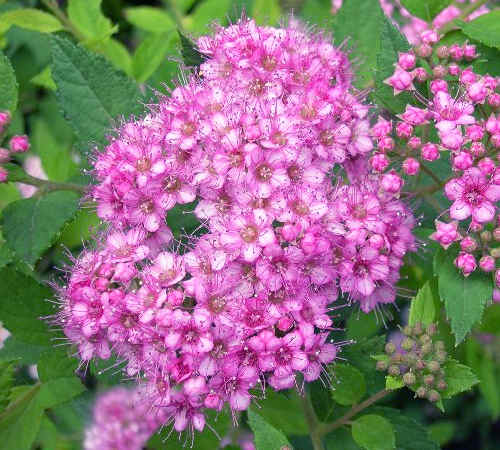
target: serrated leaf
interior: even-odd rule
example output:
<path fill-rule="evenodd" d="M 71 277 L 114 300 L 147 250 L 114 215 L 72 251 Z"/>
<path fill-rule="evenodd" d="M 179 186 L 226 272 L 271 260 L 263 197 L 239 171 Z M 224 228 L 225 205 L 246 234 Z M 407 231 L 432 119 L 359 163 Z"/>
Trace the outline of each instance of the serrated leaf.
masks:
<path fill-rule="evenodd" d="M 37 365 L 40 381 L 46 382 L 60 378 L 70 378 L 75 375 L 75 371 L 78 366 L 78 361 L 67 352 L 69 351 L 59 348 L 54 348 L 43 352 Z"/>
<path fill-rule="evenodd" d="M 61 378 L 41 384 L 39 383 L 26 390 L 0 414 L 0 441 L 4 450 L 30 450 L 33 442 L 39 430 L 44 411 L 66 401 L 78 395 L 86 389 L 77 378 Z"/>
<path fill-rule="evenodd" d="M 13 68 L 8 58 L 0 50 L 0 84 L 2 87 L 0 90 L 0 110 L 7 110 L 12 113 L 17 107 L 18 95 L 18 86 Z"/>
<path fill-rule="evenodd" d="M 441 393 L 442 398 L 446 399 L 470 389 L 479 382 L 479 380 L 470 367 L 461 364 L 457 361 L 450 359 L 443 366 L 445 373 L 445 378 L 447 385 L 446 390 Z"/>
<path fill-rule="evenodd" d="M 78 197 L 75 193 L 59 191 L 40 196 L 16 201 L 10 204 L 3 210 L 1 223 L 5 239 L 10 249 L 21 259 L 29 264 L 34 264 L 39 258 L 53 243 L 64 224 L 72 218 L 78 209 L 79 202 Z"/>
<path fill-rule="evenodd" d="M 52 41 L 52 74 L 57 87 L 57 99 L 68 120 L 81 142 L 87 143 L 91 142 L 101 144 L 105 143 L 105 136 L 114 121 L 119 120 L 121 116 L 127 117 L 139 113 L 144 109 L 140 103 L 140 95 L 137 84 L 123 73 L 117 70 L 103 57 L 91 53 L 82 47 L 75 45 L 66 39 L 53 36 Z"/>
<path fill-rule="evenodd" d="M 161 9 L 147 6 L 143 6 L 139 7 L 125 8 L 125 16 L 128 21 L 137 27 L 153 33 L 163 33 L 174 30 L 176 26 L 174 22 L 167 12 Z"/>
<path fill-rule="evenodd" d="M 101 10 L 101 6 L 102 0 L 69 0 L 67 10 L 68 16 L 70 21 L 87 40 L 92 40 L 96 41 L 104 39 L 110 36 L 117 31 L 117 27 L 113 27 L 112 22 L 104 16 Z"/>
<path fill-rule="evenodd" d="M 429 425 L 429 431 L 431 439 L 435 441 L 439 446 L 443 446 L 447 444 L 453 437 L 455 432 L 456 427 L 454 422 L 450 421 L 439 421 Z"/>
<path fill-rule="evenodd" d="M 384 407 L 375 407 L 369 411 L 380 415 L 390 421 L 394 428 L 395 436 L 395 445 L 398 450 L 439 450 L 439 446 L 432 440 L 428 431 L 424 426 L 412 418 L 409 417 L 402 414 L 402 412 L 396 409 Z"/>
<path fill-rule="evenodd" d="M 451 4 L 453 0 L 401 0 L 401 3 L 411 14 L 420 18 L 427 22 L 431 22 L 440 12 Z"/>
<path fill-rule="evenodd" d="M 352 427 L 352 435 L 357 444 L 367 450 L 391 450 L 395 448 L 395 438 L 394 429 L 391 423 L 380 415 L 368 414 L 360 417 L 353 422 Z"/>
<path fill-rule="evenodd" d="M 146 37 L 137 48 L 133 57 L 132 68 L 133 76 L 138 82 L 142 83 L 148 80 L 149 78 L 164 61 L 168 51 L 173 49 L 173 45 L 177 36 L 170 33 L 163 33 L 161 34 L 152 34 Z"/>
<path fill-rule="evenodd" d="M 427 281 L 418 292 L 414 299 L 412 300 L 410 309 L 409 320 L 409 325 L 413 326 L 418 322 L 424 325 L 428 325 L 436 321 L 438 317 L 439 307 L 439 300 L 435 296 L 431 286 L 431 281 Z"/>
<path fill-rule="evenodd" d="M 16 186 L 12 183 L 4 183 L 0 185 L 0 212 L 9 204 L 17 200 L 21 199 L 20 193 Z M 2 165 L 7 168 L 9 172 L 9 182 L 11 179 L 11 171 L 8 169 L 13 165 L 9 164 Z"/>
<path fill-rule="evenodd" d="M 353 438 L 351 433 L 348 429 L 344 427 L 340 427 L 327 435 L 324 440 L 325 440 L 326 450 L 359 450 L 360 448 L 356 443 Z"/>
<path fill-rule="evenodd" d="M 204 55 L 198 51 L 194 43 L 188 38 L 180 31 L 178 30 L 179 35 L 181 44 L 181 53 L 183 58 L 184 64 L 188 67 L 199 67 L 204 61 L 206 59 Z"/>
<path fill-rule="evenodd" d="M 54 296 L 49 288 L 40 284 L 32 278 L 9 268 L 5 268 L 0 271 L 0 279 L 3 281 L 0 284 L 0 317 L 5 327 L 18 339 L 25 342 L 38 345 L 47 345 L 51 344 L 49 332 L 47 324 L 39 318 L 55 313 L 47 300 Z"/>
<path fill-rule="evenodd" d="M 10 361 L 1 361 L 0 364 L 0 411 L 4 409 L 9 403 L 9 399 L 10 391 L 14 384 L 14 374 L 15 366 L 14 362 Z"/>
<path fill-rule="evenodd" d="M 438 274 L 439 296 L 444 300 L 446 313 L 451 323 L 451 328 L 456 340 L 456 345 L 463 341 L 468 332 L 471 330 L 474 324 L 480 321 L 486 304 L 491 300 L 493 291 L 493 285 L 491 277 L 478 270 L 474 272 L 468 277 L 464 277 L 455 266 L 453 262 L 455 253 L 449 250 L 446 252 L 441 248 L 435 256 L 441 261 L 436 267 Z"/>
<path fill-rule="evenodd" d="M 500 49 L 500 10 L 497 9 L 482 15 L 464 25 L 462 29 L 465 34 L 471 38 L 476 40 L 488 46 Z"/>
<path fill-rule="evenodd" d="M 485 312 L 480 326 L 480 331 L 483 333 L 496 334 L 500 334 L 500 304 L 496 303 L 488 307 Z"/>
<path fill-rule="evenodd" d="M 64 28 L 60 21 L 55 16 L 34 8 L 23 8 L 21 9 L 15 9 L 4 13 L 0 15 L 0 26 L 9 27 L 15 25 L 21 28 L 46 33 L 51 33 L 63 30 Z"/>
<path fill-rule="evenodd" d="M 407 104 L 411 104 L 412 100 L 411 94 L 406 92 L 402 92 L 395 96 L 393 88 L 383 82 L 392 75 L 394 71 L 394 65 L 398 59 L 398 53 L 408 51 L 410 47 L 406 39 L 386 17 L 381 18 L 380 45 L 376 57 L 375 86 L 375 90 L 373 94 L 374 99 L 382 106 L 386 109 L 395 114 L 403 112 Z"/>
<path fill-rule="evenodd" d="M 368 86 L 373 79 L 377 62 L 377 55 L 379 51 L 381 43 L 381 34 L 384 21 L 384 14 L 378 1 L 368 0 L 344 0 L 342 6 L 336 15 L 333 22 L 332 30 L 336 43 L 339 44 L 345 39 L 349 39 L 349 45 L 352 49 L 352 59 L 357 58 L 360 62 L 357 74 L 358 75 L 357 84 L 360 86 Z M 359 13 L 363 10 L 363 14 Z"/>
<path fill-rule="evenodd" d="M 291 449 L 292 447 L 285 435 L 268 423 L 258 414 L 251 408 L 248 411 L 248 422 L 254 434 L 255 445 L 257 450 L 274 450 L 281 449 L 279 450 Z"/>
<path fill-rule="evenodd" d="M 191 234 L 195 232 L 199 229 L 200 224 L 193 212 L 196 205 L 196 201 L 194 202 L 182 205 L 179 204 L 167 212 L 167 224 L 176 238 L 179 238 L 187 234 Z"/>
<path fill-rule="evenodd" d="M 3 346 L 0 350 L 0 361 L 11 360 L 17 360 L 19 364 L 26 365 L 36 364 L 42 353 L 49 349 L 48 345 L 38 345 L 31 343 L 24 342 L 14 336 L 10 336 L 5 341 Z"/>
<path fill-rule="evenodd" d="M 391 390 L 396 390 L 401 388 L 405 386 L 401 378 L 388 375 L 387 377 L 386 375 L 386 389 Z"/>
<path fill-rule="evenodd" d="M 332 386 L 331 395 L 334 400 L 341 405 L 346 406 L 354 404 L 358 402 L 362 399 L 366 392 L 366 382 L 363 373 L 354 367 L 348 364 L 339 364 L 330 365 L 330 372 L 332 380 Z"/>

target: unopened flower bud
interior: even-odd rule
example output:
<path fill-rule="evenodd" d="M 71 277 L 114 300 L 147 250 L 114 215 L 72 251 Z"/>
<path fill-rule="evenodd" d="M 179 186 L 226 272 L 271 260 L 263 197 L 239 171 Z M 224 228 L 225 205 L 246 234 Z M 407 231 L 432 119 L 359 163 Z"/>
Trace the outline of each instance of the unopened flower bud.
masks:
<path fill-rule="evenodd" d="M 412 339 L 408 338 L 406 338 L 402 341 L 401 346 L 402 348 L 407 351 L 411 350 L 415 344 L 415 343 Z"/>
<path fill-rule="evenodd" d="M 390 162 L 388 157 L 383 153 L 375 153 L 371 159 L 371 165 L 374 170 L 378 172 L 382 172 L 388 167 Z"/>
<path fill-rule="evenodd" d="M 434 375 L 430 374 L 423 376 L 423 383 L 427 386 L 433 386 L 435 378 Z"/>
<path fill-rule="evenodd" d="M 422 386 L 418 388 L 415 393 L 418 398 L 425 398 L 427 395 L 427 389 L 423 386 Z"/>
<path fill-rule="evenodd" d="M 9 161 L 10 159 L 10 151 L 4 148 L 0 148 L 0 163 L 4 163 Z"/>
<path fill-rule="evenodd" d="M 412 53 L 400 53 L 399 56 L 398 61 L 398 65 L 405 70 L 410 70 L 414 68 L 415 66 L 416 58 L 414 54 Z"/>
<path fill-rule="evenodd" d="M 410 386 L 416 383 L 416 377 L 412 372 L 408 372 L 404 374 L 402 380 L 403 378 L 403 383 L 408 386 Z"/>
<path fill-rule="evenodd" d="M 13 136 L 10 140 L 9 145 L 10 150 L 14 153 L 21 153 L 26 152 L 29 148 L 30 146 L 28 138 L 26 135 L 15 135 L 17 136 Z"/>
<path fill-rule="evenodd" d="M 500 258 L 500 247 L 496 247 L 498 248 L 491 248 L 489 252 L 492 257 L 496 259 Z"/>
<path fill-rule="evenodd" d="M 425 68 L 421 67 L 416 67 L 412 72 L 413 77 L 419 82 L 424 82 L 429 79 L 429 74 Z"/>
<path fill-rule="evenodd" d="M 436 384 L 436 386 L 437 390 L 442 391 L 446 390 L 447 388 L 447 383 L 442 379 L 440 379 Z"/>
<path fill-rule="evenodd" d="M 431 323 L 427 325 L 426 332 L 429 336 L 433 336 L 437 331 L 437 327 L 435 323 Z"/>
<path fill-rule="evenodd" d="M 392 376 L 396 376 L 400 375 L 400 370 L 399 366 L 395 365 L 390 365 L 388 369 L 388 374 Z"/>
<path fill-rule="evenodd" d="M 421 149 L 421 153 L 422 159 L 426 160 L 427 161 L 433 161 L 439 158 L 440 155 L 439 150 L 437 145 L 432 143 L 426 143 Z"/>
<path fill-rule="evenodd" d="M 380 371 L 386 371 L 388 368 L 388 362 L 384 360 L 378 360 L 376 364 L 376 369 Z"/>
<path fill-rule="evenodd" d="M 446 360 L 447 356 L 447 352 L 443 350 L 442 350 L 435 352 L 435 357 L 438 362 L 440 363 L 444 363 Z"/>
<path fill-rule="evenodd" d="M 466 60 L 470 61 L 478 57 L 476 50 L 476 45 L 466 44 L 463 46 L 463 53 Z"/>
<path fill-rule="evenodd" d="M 399 122 L 396 126 L 396 133 L 399 138 L 403 139 L 407 139 L 411 137 L 414 131 L 414 127 L 410 124 L 406 122 Z"/>
<path fill-rule="evenodd" d="M 449 49 L 448 47 L 443 45 L 443 46 L 438 47 L 437 51 L 436 49 L 436 54 L 438 58 L 443 59 L 444 59 L 448 58 L 449 54 Z"/>
<path fill-rule="evenodd" d="M 466 236 L 461 240 L 460 245 L 462 250 L 469 253 L 473 252 L 477 249 L 478 245 L 475 239 L 469 236 Z"/>
<path fill-rule="evenodd" d="M 440 369 L 440 364 L 436 361 L 428 361 L 426 364 L 427 369 L 431 372 L 438 372 Z"/>
<path fill-rule="evenodd" d="M 417 337 L 421 335 L 424 332 L 423 327 L 421 322 L 416 322 L 414 325 L 412 335 Z"/>
<path fill-rule="evenodd" d="M 498 227 L 493 230 L 493 237 L 497 242 L 500 241 L 500 227 Z"/>
<path fill-rule="evenodd" d="M 496 269 L 495 268 L 495 258 L 489 255 L 485 255 L 480 259 L 479 264 L 480 267 L 482 271 L 487 272 L 491 272 Z"/>
<path fill-rule="evenodd" d="M 422 44 L 417 47 L 416 47 L 415 51 L 418 56 L 422 58 L 427 58 L 432 55 L 432 48 L 430 45 L 426 44 Z"/>
<path fill-rule="evenodd" d="M 392 342 L 388 342 L 385 346 L 385 351 L 388 355 L 392 355 L 396 350 L 396 346 Z"/>
<path fill-rule="evenodd" d="M 7 127 L 9 124 L 11 119 L 11 115 L 9 111 L 1 111 L 0 114 L 0 133 L 4 131 Z"/>
<path fill-rule="evenodd" d="M 454 63 L 450 64 L 449 63 L 448 70 L 450 75 L 455 76 L 459 76 L 461 72 L 460 66 Z"/>
<path fill-rule="evenodd" d="M 403 163 L 402 166 L 405 173 L 406 174 L 410 176 L 414 176 L 418 174 L 420 169 L 420 163 L 414 158 L 406 158 Z"/>
<path fill-rule="evenodd" d="M 403 185 L 403 179 L 394 171 L 390 171 L 392 172 L 387 173 L 382 176 L 381 185 L 383 189 L 387 192 L 394 194 L 400 191 Z"/>
<path fill-rule="evenodd" d="M 495 272 L 495 283 L 497 287 L 500 287 L 500 269 L 497 269 Z"/>
<path fill-rule="evenodd" d="M 423 344 L 420 349 L 420 354 L 421 356 L 425 356 L 432 352 L 432 345 L 429 341 L 428 343 Z"/>
<path fill-rule="evenodd" d="M 444 78 L 447 74 L 447 69 L 446 67 L 442 65 L 437 65 L 439 66 L 436 66 L 432 69 L 433 75 L 436 78 Z"/>
<path fill-rule="evenodd" d="M 395 364 L 401 363 L 403 358 L 401 353 L 395 353 L 391 356 L 390 361 L 391 359 L 391 363 L 397 363 Z"/>
<path fill-rule="evenodd" d="M 427 397 L 430 402 L 434 403 L 438 402 L 441 398 L 440 394 L 435 390 L 431 390 L 427 393 Z"/>
<path fill-rule="evenodd" d="M 488 101 L 488 105 L 495 109 L 500 108 L 500 94 L 498 93 L 491 93 L 493 94 L 489 95 L 487 101 Z"/>
<path fill-rule="evenodd" d="M 463 47 L 457 44 L 452 44 L 449 48 L 449 53 L 452 59 L 455 61 L 459 62 L 464 56 L 464 52 Z"/>
<path fill-rule="evenodd" d="M 3 183 L 7 181 L 8 177 L 8 172 L 5 168 L 0 166 L 0 183 Z"/>
<path fill-rule="evenodd" d="M 431 341 L 430 335 L 424 334 L 419 337 L 419 342 L 422 344 L 430 343 Z"/>

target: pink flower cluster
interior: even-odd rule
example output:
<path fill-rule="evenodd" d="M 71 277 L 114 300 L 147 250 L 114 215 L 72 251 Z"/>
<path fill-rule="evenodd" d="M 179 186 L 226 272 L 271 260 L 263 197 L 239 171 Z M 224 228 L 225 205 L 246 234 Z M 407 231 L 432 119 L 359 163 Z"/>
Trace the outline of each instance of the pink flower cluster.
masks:
<path fill-rule="evenodd" d="M 204 408 L 220 411 L 227 402 L 233 413 L 249 408 L 256 387 L 291 388 L 320 377 L 324 365 L 334 361 L 339 347 L 327 339 L 333 323 L 329 314 L 340 290 L 366 312 L 395 300 L 395 287 L 405 252 L 415 249 L 412 212 L 398 199 L 403 183 L 397 173 L 370 174 L 368 160 L 373 147 L 367 109 L 351 86 L 351 70 L 345 54 L 330 44 L 328 36 L 310 35 L 294 25 L 280 29 L 258 26 L 251 20 L 242 20 L 233 26 L 216 29 L 215 36 L 199 38 L 198 47 L 207 58 L 200 68 L 201 81 L 192 79 L 161 100 L 144 120 L 124 124 L 95 162 L 96 185 L 92 193 L 99 217 L 110 224 L 94 249 L 85 251 L 73 267 L 68 285 L 62 293 L 63 306 L 58 319 L 70 340 L 78 346 L 82 359 L 109 358 L 113 350 L 126 364 L 127 375 L 144 377 L 151 403 L 160 407 L 176 431 L 204 430 Z M 193 212 L 205 234 L 177 241 L 164 221 L 175 206 L 197 202 Z"/>
<path fill-rule="evenodd" d="M 394 74 L 385 82 L 394 88 L 395 95 L 402 91 L 414 92 L 422 106 L 407 105 L 405 111 L 401 114 L 393 132 L 390 122 L 382 120 L 373 128 L 378 131 L 378 149 L 372 160 L 372 166 L 377 170 L 390 164 L 390 157 L 403 158 L 402 169 L 408 175 L 416 175 L 422 166 L 429 172 L 428 165 L 444 156 L 449 159 L 448 171 L 442 179 L 434 175 L 435 187 L 427 192 L 431 193 L 442 188 L 451 205 L 435 222 L 436 232 L 430 236 L 446 249 L 455 242 L 460 242 L 460 252 L 454 263 L 467 276 L 479 268 L 485 272 L 493 272 L 496 268 L 496 260 L 500 255 L 497 244 L 500 239 L 500 219 L 498 205 L 500 198 L 500 169 L 499 164 L 500 134 L 500 79 L 475 72 L 472 67 L 463 67 L 478 56 L 474 45 L 466 44 L 439 45 L 439 36 L 436 32 L 428 34 L 425 52 L 422 45 L 408 53 L 400 54 Z M 428 82 L 430 96 L 424 97 L 424 86 Z M 426 70 L 423 63 L 427 64 L 431 71 Z M 500 272 L 496 282 L 499 287 Z"/>
<path fill-rule="evenodd" d="M 9 149 L 0 147 L 0 164 L 9 162 L 12 153 L 23 153 L 29 150 L 30 144 L 27 135 L 14 135 L 9 142 Z M 0 137 L 6 130 L 10 124 L 11 119 L 11 115 L 9 111 L 0 111 Z M 8 172 L 6 168 L 0 165 L 0 183 L 7 182 L 8 176 Z"/>
<path fill-rule="evenodd" d="M 85 432 L 84 445 L 84 450 L 142 450 L 151 435 L 160 427 L 164 420 L 163 412 L 145 401 L 139 389 L 132 390 L 125 388 L 115 388 L 98 397 L 97 401 L 94 407 L 93 422 Z"/>

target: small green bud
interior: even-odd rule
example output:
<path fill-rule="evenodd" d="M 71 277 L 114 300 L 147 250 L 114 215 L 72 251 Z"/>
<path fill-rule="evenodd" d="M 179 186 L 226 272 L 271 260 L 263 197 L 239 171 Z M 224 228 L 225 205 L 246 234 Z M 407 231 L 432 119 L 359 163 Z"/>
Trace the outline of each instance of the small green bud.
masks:
<path fill-rule="evenodd" d="M 385 351 L 388 355 L 392 355 L 396 350 L 396 346 L 392 342 L 388 342 L 385 346 Z"/>
<path fill-rule="evenodd" d="M 437 327 L 436 324 L 432 323 L 427 326 L 426 332 L 429 336 L 433 336 L 437 331 Z"/>
<path fill-rule="evenodd" d="M 417 337 L 423 333 L 423 327 L 421 322 L 416 322 L 414 326 L 412 335 Z"/>
<path fill-rule="evenodd" d="M 376 364 L 376 369 L 380 371 L 386 371 L 388 367 L 388 362 L 384 360 L 378 360 Z"/>
<path fill-rule="evenodd" d="M 491 248 L 489 254 L 494 258 L 500 258 L 500 247 L 495 247 L 497 248 Z"/>
<path fill-rule="evenodd" d="M 423 376 L 423 381 L 426 386 L 432 386 L 434 383 L 434 379 L 435 381 L 434 375 L 430 374 Z"/>
<path fill-rule="evenodd" d="M 434 403 L 439 401 L 441 398 L 440 394 L 435 390 L 429 390 L 427 394 L 427 396 L 428 400 Z"/>
<path fill-rule="evenodd" d="M 425 356 L 432 352 L 432 344 L 430 343 L 426 343 L 422 345 L 419 352 L 421 356 Z"/>
<path fill-rule="evenodd" d="M 431 372 L 435 373 L 439 371 L 440 369 L 440 365 L 438 361 L 428 361 L 426 365 L 427 369 Z"/>
<path fill-rule="evenodd" d="M 414 347 L 415 343 L 411 338 L 406 338 L 402 341 L 401 346 L 404 350 L 409 351 Z"/>
<path fill-rule="evenodd" d="M 390 365 L 388 369 L 388 374 L 392 376 L 399 376 L 400 374 L 400 370 L 399 366 L 395 365 Z"/>
<path fill-rule="evenodd" d="M 427 394 L 427 390 L 424 386 L 420 386 L 415 392 L 417 397 L 420 398 L 425 398 Z"/>
<path fill-rule="evenodd" d="M 439 391 L 443 391 L 447 389 L 447 383 L 442 379 L 440 379 L 436 384 L 436 386 Z"/>
<path fill-rule="evenodd" d="M 405 385 L 410 386 L 416 383 L 416 377 L 412 372 L 408 372 L 403 375 L 403 381 Z"/>

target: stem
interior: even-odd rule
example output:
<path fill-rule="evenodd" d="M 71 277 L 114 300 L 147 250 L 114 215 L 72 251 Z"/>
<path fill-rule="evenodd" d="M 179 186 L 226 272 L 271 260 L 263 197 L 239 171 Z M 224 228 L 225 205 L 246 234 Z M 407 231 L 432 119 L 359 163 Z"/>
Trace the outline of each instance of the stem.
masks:
<path fill-rule="evenodd" d="M 87 37 L 83 35 L 72 23 L 61 8 L 59 6 L 56 0 L 42 0 L 42 2 L 60 21 L 65 27 L 67 31 L 74 35 L 79 41 L 85 41 Z"/>
<path fill-rule="evenodd" d="M 430 169 L 422 163 L 420 163 L 420 166 L 422 170 L 432 178 L 435 182 L 437 184 L 441 186 L 443 185 L 443 181 L 438 178 L 432 171 L 431 169 Z"/>
<path fill-rule="evenodd" d="M 383 389 L 370 397 L 364 401 L 358 404 L 353 406 L 346 414 L 335 421 L 329 424 L 320 424 L 317 429 L 317 433 L 321 436 L 325 435 L 344 425 L 348 423 L 352 417 L 373 404 L 387 395 L 392 391 Z"/>
<path fill-rule="evenodd" d="M 321 439 L 321 435 L 319 431 L 321 424 L 319 424 L 318 420 L 311 403 L 309 397 L 304 391 L 304 395 L 300 397 L 304 414 L 310 431 L 310 435 L 312 442 L 314 450 L 324 450 L 323 443 Z"/>
<path fill-rule="evenodd" d="M 42 191 L 45 193 L 63 190 L 76 192 L 82 194 L 86 192 L 86 187 L 75 183 L 54 182 L 37 178 L 27 174 L 23 177 L 14 181 L 38 187 Z"/>
<path fill-rule="evenodd" d="M 478 9 L 489 0 L 477 0 L 477 1 L 469 5 L 463 9 L 461 14 L 456 18 L 452 21 L 445 24 L 437 30 L 439 34 L 445 34 L 450 31 L 455 27 L 455 20 L 464 20 L 473 12 Z"/>

